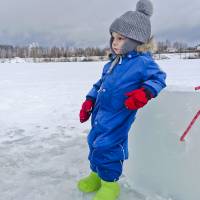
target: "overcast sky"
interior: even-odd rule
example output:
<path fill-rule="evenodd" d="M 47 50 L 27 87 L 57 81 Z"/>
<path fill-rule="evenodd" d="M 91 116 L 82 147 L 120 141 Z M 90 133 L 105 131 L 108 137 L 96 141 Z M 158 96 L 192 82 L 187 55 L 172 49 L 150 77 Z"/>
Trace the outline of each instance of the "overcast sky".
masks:
<path fill-rule="evenodd" d="M 55 45 L 97 46 L 103 47 L 107 45 L 109 40 L 109 27 L 113 20 L 121 15 L 126 11 L 131 10 L 135 10 L 135 7 L 137 0 L 123 0 L 119 1 L 115 0 L 0 0 L 0 44 L 9 44 L 16 45 L 20 44 L 25 45 L 33 42 L 37 42 L 41 45 L 46 45 L 50 46 Z M 194 44 L 200 43 L 200 0 L 195 0 L 191 1 L 187 0 L 170 0 L 166 1 L 158 0 L 152 0 L 154 5 L 154 13 L 151 18 L 152 26 L 152 31 L 158 41 L 168 39 L 174 41 L 176 40 L 184 42 L 188 42 L 193 45 Z"/>

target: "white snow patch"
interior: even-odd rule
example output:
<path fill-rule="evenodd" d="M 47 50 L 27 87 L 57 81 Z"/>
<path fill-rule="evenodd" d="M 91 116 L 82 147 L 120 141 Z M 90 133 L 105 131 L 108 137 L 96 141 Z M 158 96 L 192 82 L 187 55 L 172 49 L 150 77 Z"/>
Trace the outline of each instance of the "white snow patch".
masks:
<path fill-rule="evenodd" d="M 88 149 L 86 143 L 86 137 L 90 127 L 90 123 L 80 124 L 78 115 L 81 104 L 92 85 L 100 76 L 104 62 L 79 63 L 18 63 L 14 64 L 8 63 L 0 64 L 0 91 L 1 95 L 0 112 L 0 191 L 2 199 L 11 200 L 19 200 L 24 199 L 28 200 L 83 199 L 91 199 L 94 194 L 89 195 L 85 195 L 79 192 L 76 187 L 77 180 L 89 172 L 89 165 L 87 159 L 87 155 Z M 193 90 L 193 87 L 200 85 L 200 73 L 199 73 L 200 60 L 188 60 L 171 59 L 159 61 L 160 66 L 168 73 L 167 84 L 177 90 L 183 89 Z M 125 172 L 120 181 L 122 192 L 119 199 L 150 200 L 151 196 L 132 188 L 129 183 Z M 154 199 L 161 200 L 162 195 L 157 194 Z"/>

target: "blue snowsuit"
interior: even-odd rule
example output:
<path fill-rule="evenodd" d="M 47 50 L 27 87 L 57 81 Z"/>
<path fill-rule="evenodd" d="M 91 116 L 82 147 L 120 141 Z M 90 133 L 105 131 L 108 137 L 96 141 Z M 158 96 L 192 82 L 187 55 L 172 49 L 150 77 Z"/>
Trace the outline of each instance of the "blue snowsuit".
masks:
<path fill-rule="evenodd" d="M 124 102 L 126 98 L 125 94 L 133 90 L 143 87 L 147 88 L 152 93 L 155 98 L 161 90 L 166 86 L 165 81 L 166 75 L 158 66 L 154 61 L 149 52 L 140 52 L 132 51 L 122 57 L 122 60 L 113 69 L 111 73 L 107 73 L 114 58 L 114 54 L 109 63 L 104 65 L 102 76 L 94 85 L 86 97 L 95 99 L 95 105 L 92 112 L 91 123 L 91 129 L 88 136 L 88 143 L 90 152 L 88 157 L 92 171 L 97 172 L 102 179 L 106 181 L 117 181 L 122 172 L 123 161 L 128 158 L 128 132 L 136 116 L 137 110 L 129 110 L 125 107 Z"/>

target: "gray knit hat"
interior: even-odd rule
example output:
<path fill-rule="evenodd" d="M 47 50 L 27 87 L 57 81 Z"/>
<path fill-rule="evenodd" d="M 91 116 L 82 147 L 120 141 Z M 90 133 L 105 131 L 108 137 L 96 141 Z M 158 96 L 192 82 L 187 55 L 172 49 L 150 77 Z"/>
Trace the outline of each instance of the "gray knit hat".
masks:
<path fill-rule="evenodd" d="M 151 35 L 151 26 L 150 17 L 152 16 L 153 12 L 153 5 L 151 1 L 149 0 L 139 0 L 137 3 L 136 7 L 136 11 L 128 11 L 118 18 L 114 20 L 110 27 L 110 33 L 115 32 L 119 33 L 124 36 L 131 39 L 138 41 L 142 43 L 145 43 L 150 39 Z"/>

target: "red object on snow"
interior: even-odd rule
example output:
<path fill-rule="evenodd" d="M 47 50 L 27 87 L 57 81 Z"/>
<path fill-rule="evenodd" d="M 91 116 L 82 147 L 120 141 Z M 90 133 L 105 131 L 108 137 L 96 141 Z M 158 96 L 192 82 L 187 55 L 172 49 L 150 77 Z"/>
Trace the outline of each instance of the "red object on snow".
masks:
<path fill-rule="evenodd" d="M 196 88 L 195 86 L 195 90 L 200 90 L 200 86 L 197 86 Z"/>
<path fill-rule="evenodd" d="M 194 117 L 185 131 L 181 137 L 180 140 L 182 143 L 184 140 L 184 139 L 188 133 L 189 131 L 192 127 L 195 122 L 200 115 L 200 110 L 199 110 Z"/>

